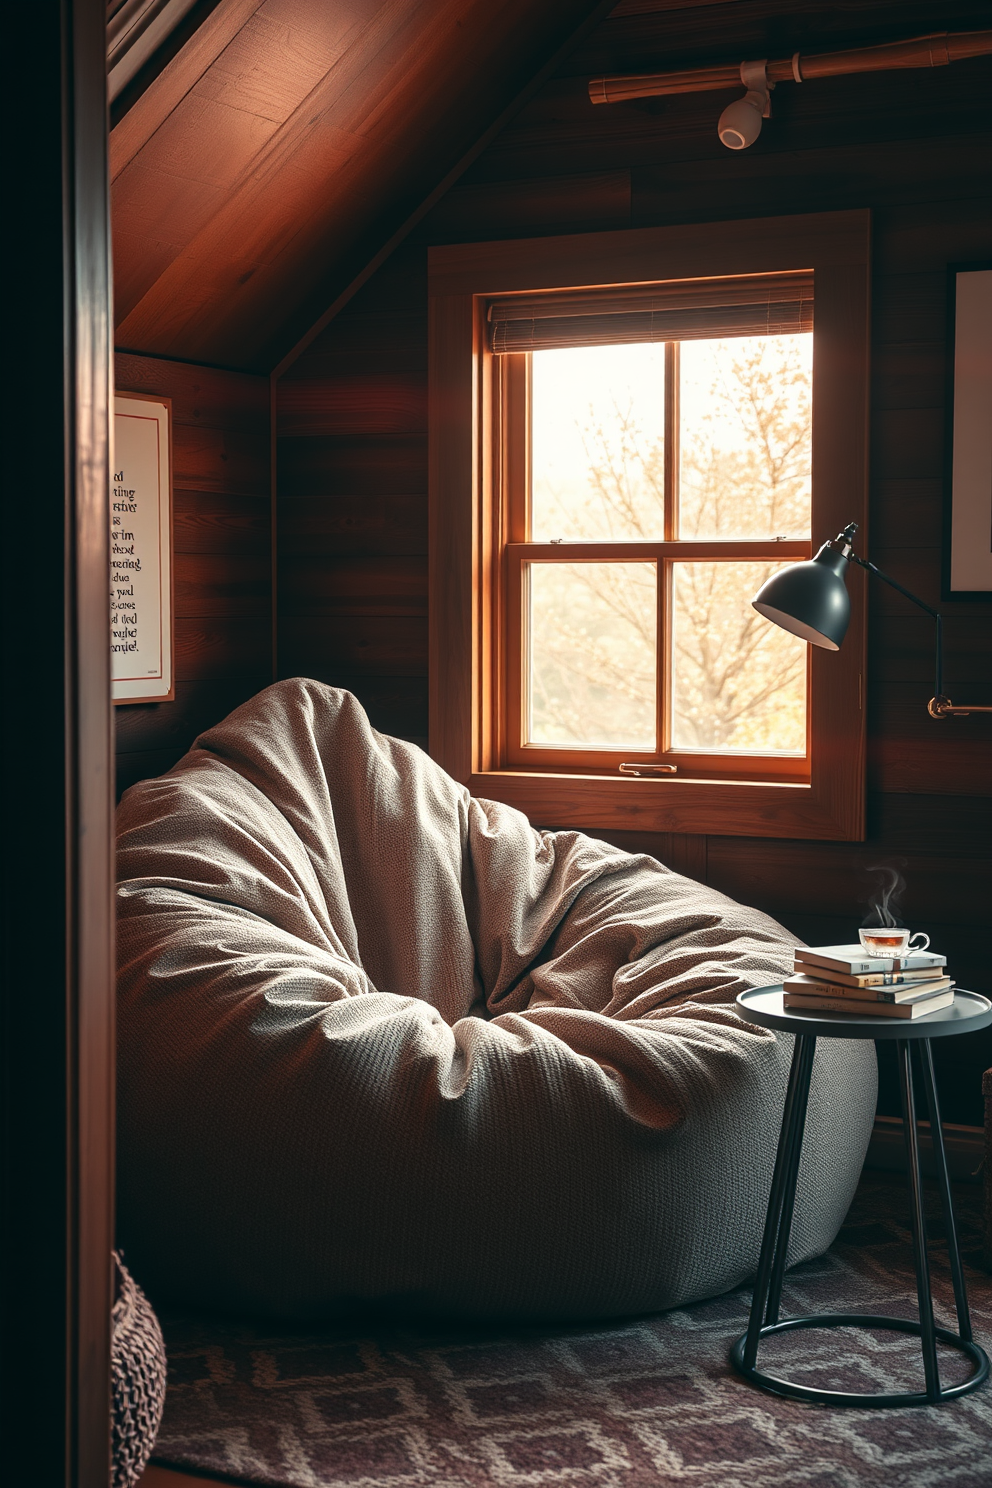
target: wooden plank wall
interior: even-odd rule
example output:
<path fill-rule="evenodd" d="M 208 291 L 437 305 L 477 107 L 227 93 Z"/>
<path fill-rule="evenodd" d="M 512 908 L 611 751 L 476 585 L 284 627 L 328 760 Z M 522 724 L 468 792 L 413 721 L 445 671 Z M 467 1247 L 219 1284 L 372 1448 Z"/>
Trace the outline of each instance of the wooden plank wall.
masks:
<path fill-rule="evenodd" d="M 427 347 L 426 254 L 420 249 L 392 260 L 372 281 L 372 288 L 331 329 L 278 387 L 278 500 L 279 676 L 305 675 L 355 691 L 377 728 L 427 744 Z"/>
<path fill-rule="evenodd" d="M 118 389 L 171 397 L 173 410 L 174 540 L 175 557 L 175 701 L 152 704 L 116 706 L 118 790 L 169 768 L 188 748 L 195 736 L 272 680 L 272 640 L 270 414 L 270 379 L 118 352 L 115 375 Z"/>
<path fill-rule="evenodd" d="M 355 690 L 379 727 L 422 741 L 426 731 L 427 658 L 426 515 L 426 249 L 432 243 L 868 206 L 873 210 L 875 242 L 870 553 L 932 605 L 940 601 L 948 264 L 992 258 L 992 144 L 987 115 L 992 65 L 987 58 L 931 72 L 842 79 L 776 92 L 773 118 L 752 150 L 733 155 L 715 140 L 720 94 L 593 109 L 585 95 L 586 79 L 598 71 L 649 69 L 651 27 L 673 17 L 637 13 L 605 23 L 569 65 L 492 145 L 406 244 L 287 372 L 279 391 L 280 675 L 303 673 Z M 933 630 L 928 618 L 877 581 L 871 593 L 869 681 L 870 792 L 868 841 L 856 844 L 618 835 L 612 841 L 646 852 L 776 916 L 802 938 L 821 943 L 850 938 L 864 914 L 873 864 L 892 864 L 905 875 L 907 922 L 930 933 L 963 984 L 992 993 L 988 938 L 992 881 L 992 717 L 936 722 L 925 713 L 932 680 Z M 945 676 L 953 699 L 992 702 L 992 603 L 947 603 Z M 980 1073 L 992 1060 L 992 1037 L 936 1044 L 947 1120 L 981 1123 Z M 697 26 L 695 61 L 707 61 L 706 35 L 721 37 L 722 58 L 737 27 L 759 57 L 766 5 L 739 0 L 695 9 L 679 22 Z M 977 24 L 974 5 L 927 7 L 863 6 L 865 25 L 877 9 L 887 36 Z M 897 1113 L 898 1095 L 886 1066 L 880 1110 Z M 805 42 L 787 36 L 774 55 Z"/>

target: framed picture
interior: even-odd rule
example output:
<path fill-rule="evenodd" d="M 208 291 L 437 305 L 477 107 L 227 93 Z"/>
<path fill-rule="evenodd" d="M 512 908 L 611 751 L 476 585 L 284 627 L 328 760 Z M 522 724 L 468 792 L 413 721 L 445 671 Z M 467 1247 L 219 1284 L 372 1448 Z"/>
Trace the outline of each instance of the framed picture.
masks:
<path fill-rule="evenodd" d="M 110 536 L 112 696 L 115 703 L 160 702 L 174 699 L 173 652 L 173 612 L 171 399 L 117 392 L 114 404 L 114 451 L 110 506 Z"/>
<path fill-rule="evenodd" d="M 992 598 L 992 262 L 953 266 L 950 273 L 950 357 L 947 532 L 945 546 L 944 598 Z"/>

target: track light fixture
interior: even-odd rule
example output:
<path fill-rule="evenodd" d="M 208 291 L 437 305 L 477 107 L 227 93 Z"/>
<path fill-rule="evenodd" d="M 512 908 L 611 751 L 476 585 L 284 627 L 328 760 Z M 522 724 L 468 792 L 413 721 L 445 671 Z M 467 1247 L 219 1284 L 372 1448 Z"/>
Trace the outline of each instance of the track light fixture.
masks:
<path fill-rule="evenodd" d="M 900 41 L 830 53 L 808 54 L 735 64 L 720 64 L 661 73 L 598 77 L 589 81 L 589 98 L 596 105 L 643 98 L 736 88 L 739 77 L 747 92 L 728 106 L 719 118 L 719 138 L 729 149 L 742 150 L 754 143 L 760 133 L 762 120 L 770 115 L 769 92 L 778 82 L 802 82 L 826 77 L 909 68 L 930 68 L 992 53 L 992 29 L 955 33 L 939 32 Z"/>
<path fill-rule="evenodd" d="M 740 67 L 741 80 L 747 90 L 743 98 L 736 100 L 725 108 L 719 119 L 718 132 L 721 142 L 730 149 L 737 150 L 746 148 L 754 142 L 760 133 L 763 119 L 770 117 L 770 88 L 775 85 L 768 83 L 766 72 L 766 58 L 759 61 L 743 62 Z"/>

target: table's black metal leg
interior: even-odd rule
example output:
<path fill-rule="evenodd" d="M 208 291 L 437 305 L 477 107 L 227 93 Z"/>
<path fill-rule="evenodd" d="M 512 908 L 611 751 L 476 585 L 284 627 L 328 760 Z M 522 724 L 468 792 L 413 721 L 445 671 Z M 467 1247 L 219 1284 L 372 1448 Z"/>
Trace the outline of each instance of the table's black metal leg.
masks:
<path fill-rule="evenodd" d="M 816 1042 L 815 1038 L 804 1038 L 803 1060 L 796 1097 L 796 1107 L 793 1119 L 793 1138 L 790 1144 L 787 1169 L 784 1182 L 781 1218 L 779 1224 L 764 1319 L 765 1326 L 778 1323 L 782 1288 L 792 1224 L 811 1078 Z"/>
<path fill-rule="evenodd" d="M 895 1036 L 910 1184 L 913 1247 L 919 1307 L 918 1319 L 866 1313 L 827 1312 L 779 1319 L 780 1298 L 788 1251 L 816 1043 L 812 1017 L 780 1011 L 777 987 L 757 993 L 754 1006 L 762 1011 L 753 1020 L 794 1034 L 795 1043 L 747 1331 L 734 1341 L 729 1354 L 730 1364 L 752 1384 L 775 1395 L 833 1407 L 894 1408 L 927 1406 L 952 1401 L 983 1386 L 992 1371 L 989 1357 L 972 1337 L 952 1203 L 929 1038 L 930 1029 L 888 1027 L 885 1036 Z M 859 1392 L 833 1390 L 794 1382 L 756 1366 L 760 1341 L 786 1334 L 833 1328 L 888 1330 L 920 1339 L 925 1377 L 925 1389 Z M 960 1329 L 957 1333 L 936 1325 L 930 1283 L 918 1131 L 910 1040 L 921 1042 L 921 1069 L 933 1126 L 935 1161 L 947 1226 L 949 1251 Z M 972 1367 L 967 1377 L 941 1389 L 937 1343 L 963 1354 Z M 838 1029 L 833 1036 L 848 1036 Z"/>
<path fill-rule="evenodd" d="M 922 1350 L 927 1399 L 935 1404 L 941 1398 L 934 1321 L 927 1252 L 918 1137 L 909 1042 L 901 1039 L 896 1041 L 902 1097 L 904 1127 L 911 1193 L 913 1246 L 916 1273 Z"/>
<path fill-rule="evenodd" d="M 800 1034 L 795 1040 L 780 1137 L 773 1176 L 760 1255 L 743 1355 L 744 1368 L 753 1368 L 769 1293 L 769 1287 L 779 1234 L 792 1151 L 795 1146 L 801 1146 L 802 1124 L 796 1120 L 800 1113 L 804 1119 L 813 1054 L 815 1050 L 815 1037 Z"/>
<path fill-rule="evenodd" d="M 946 1153 L 934 1074 L 931 1041 L 925 1038 L 918 1044 L 922 1077 L 930 1116 L 936 1176 L 942 1204 L 955 1299 L 959 1334 L 964 1340 L 971 1341 L 973 1337 L 965 1283 L 961 1262 Z"/>

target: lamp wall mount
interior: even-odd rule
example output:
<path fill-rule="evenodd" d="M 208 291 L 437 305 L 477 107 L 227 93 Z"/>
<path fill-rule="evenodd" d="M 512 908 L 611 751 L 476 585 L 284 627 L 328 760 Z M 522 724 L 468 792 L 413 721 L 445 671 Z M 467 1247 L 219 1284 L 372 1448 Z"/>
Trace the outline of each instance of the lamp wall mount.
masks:
<path fill-rule="evenodd" d="M 979 705 L 954 706 L 946 696 L 935 696 L 928 704 L 928 711 L 933 718 L 940 719 L 953 716 L 966 717 L 973 713 L 984 714 L 992 714 L 992 706 Z"/>
<path fill-rule="evenodd" d="M 743 82 L 748 92 L 722 112 L 719 127 L 720 138 L 730 149 L 746 149 L 760 133 L 761 119 L 769 116 L 767 92 L 779 82 L 805 82 L 811 79 L 865 72 L 945 66 L 953 62 L 992 53 L 992 29 L 954 33 L 940 32 L 879 45 L 834 52 L 802 55 L 798 52 L 787 58 L 647 74 L 604 76 L 589 80 L 589 97 L 595 105 L 642 98 L 729 89 Z M 751 95 L 761 91 L 756 84 L 759 68 L 766 99 L 760 113 Z M 743 132 L 736 127 L 739 122 L 747 127 Z"/>

